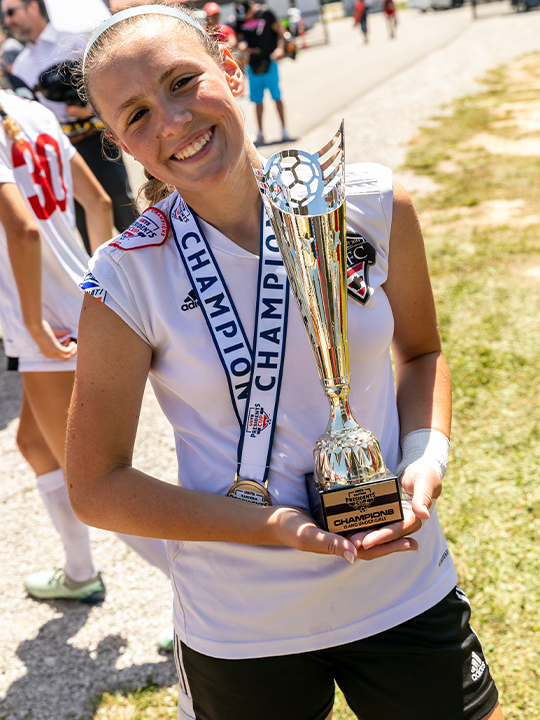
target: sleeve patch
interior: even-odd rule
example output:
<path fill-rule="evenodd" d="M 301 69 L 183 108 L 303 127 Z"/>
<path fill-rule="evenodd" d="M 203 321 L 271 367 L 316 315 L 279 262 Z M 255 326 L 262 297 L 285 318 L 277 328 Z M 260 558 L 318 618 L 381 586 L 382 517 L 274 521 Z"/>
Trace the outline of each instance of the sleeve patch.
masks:
<path fill-rule="evenodd" d="M 83 280 L 80 284 L 80 287 L 87 293 L 103 302 L 106 298 L 107 292 L 91 272 L 88 270 Z"/>
<path fill-rule="evenodd" d="M 155 246 L 159 246 L 164 244 L 169 234 L 169 223 L 167 217 L 162 211 L 155 207 L 150 207 L 126 230 L 119 236 L 110 241 L 109 245 L 125 251 Z"/>

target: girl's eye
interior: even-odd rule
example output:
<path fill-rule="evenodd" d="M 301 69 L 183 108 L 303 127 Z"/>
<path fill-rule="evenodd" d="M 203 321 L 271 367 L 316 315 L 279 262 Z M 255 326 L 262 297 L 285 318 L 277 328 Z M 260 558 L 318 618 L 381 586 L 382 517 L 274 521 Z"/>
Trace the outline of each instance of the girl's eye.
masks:
<path fill-rule="evenodd" d="M 133 124 L 142 118 L 147 111 L 142 109 L 136 112 L 134 116 L 129 119 L 128 125 L 132 125 Z"/>
<path fill-rule="evenodd" d="M 189 76 L 182 78 L 174 83 L 173 88 L 173 90 L 180 89 L 181 89 L 188 85 L 190 82 L 195 76 Z"/>

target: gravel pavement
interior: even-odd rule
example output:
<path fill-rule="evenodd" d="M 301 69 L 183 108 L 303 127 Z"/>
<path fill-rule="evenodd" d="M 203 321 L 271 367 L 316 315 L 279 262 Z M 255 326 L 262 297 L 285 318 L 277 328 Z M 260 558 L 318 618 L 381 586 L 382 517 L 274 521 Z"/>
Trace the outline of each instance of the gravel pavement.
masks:
<path fill-rule="evenodd" d="M 14 446 L 20 397 L 20 380 L 16 373 L 5 373 L 5 360 L 0 354 L 0 456 L 2 460 L 0 490 L 1 514 L 0 619 L 0 720 L 35 718 L 42 720 L 72 720 L 90 717 L 90 698 L 101 689 L 144 684 L 149 676 L 157 683 L 171 684 L 176 680 L 171 656 L 157 650 L 154 640 L 158 632 L 170 624 L 172 595 L 167 578 L 146 564 L 112 534 L 93 529 L 91 533 L 96 562 L 104 568 L 108 594 L 103 604 L 91 607 L 65 601 L 35 601 L 26 596 L 23 585 L 26 574 L 62 564 L 61 546 L 41 503 L 32 473 Z M 296 144 L 311 152 L 322 146 L 336 130 L 342 117 L 346 119 L 347 161 L 374 160 L 398 169 L 404 158 L 407 144 L 421 124 L 426 122 L 444 103 L 477 89 L 476 79 L 488 70 L 525 53 L 540 49 L 540 12 L 511 14 L 505 2 L 479 5 L 479 20 L 468 23 L 458 37 L 332 114 L 323 123 L 300 136 Z M 151 390 L 147 387 L 136 448 L 135 465 L 173 483 L 175 468 L 172 434 L 155 403 Z M 398 170 L 397 176 L 415 194 L 426 189 L 425 182 Z M 277 147 L 263 149 L 269 156 Z M 441 12 L 439 22 L 445 22 L 445 12 Z"/>

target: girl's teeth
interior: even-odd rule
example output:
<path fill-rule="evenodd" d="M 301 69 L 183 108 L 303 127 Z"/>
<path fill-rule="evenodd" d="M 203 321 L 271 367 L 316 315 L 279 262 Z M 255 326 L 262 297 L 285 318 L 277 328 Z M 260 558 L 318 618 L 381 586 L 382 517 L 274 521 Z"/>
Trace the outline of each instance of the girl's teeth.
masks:
<path fill-rule="evenodd" d="M 208 131 L 204 137 L 198 140 L 188 149 L 176 154 L 174 157 L 177 159 L 182 160 L 191 157 L 200 151 L 207 143 L 210 139 L 212 135 L 212 131 Z"/>

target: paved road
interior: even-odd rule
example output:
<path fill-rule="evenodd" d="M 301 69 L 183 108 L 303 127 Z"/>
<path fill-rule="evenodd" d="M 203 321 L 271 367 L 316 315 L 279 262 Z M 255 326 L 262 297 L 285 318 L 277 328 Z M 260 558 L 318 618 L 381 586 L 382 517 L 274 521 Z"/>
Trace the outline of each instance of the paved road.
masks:
<path fill-rule="evenodd" d="M 2 472 L 0 486 L 0 558 L 0 718 L 11 720 L 33 717 L 42 720 L 75 720 L 86 716 L 91 695 L 104 686 L 144 683 L 150 674 L 156 682 L 174 682 L 174 669 L 171 659 L 155 650 L 154 636 L 170 622 L 171 593 L 166 579 L 125 548 L 112 534 L 92 530 L 96 560 L 106 568 L 108 597 L 101 606 L 91 608 L 65 602 L 35 602 L 24 595 L 23 582 L 26 573 L 60 564 L 62 556 L 57 539 L 41 505 L 31 473 L 14 447 L 20 390 L 19 377 L 4 372 L 5 361 L 0 357 L 0 452 Z M 502 2 L 479 6 L 480 19 L 472 23 L 469 9 L 423 15 L 415 12 L 401 14 L 398 40 L 387 41 L 381 16 L 372 17 L 372 40 L 367 47 L 350 28 L 350 20 L 332 24 L 332 46 L 309 50 L 295 63 L 283 64 L 284 85 L 291 119 L 291 130 L 299 135 L 299 146 L 315 151 L 333 134 L 342 116 L 346 117 L 348 161 L 377 160 L 397 169 L 403 160 L 406 145 L 417 129 L 445 103 L 476 88 L 475 79 L 487 70 L 526 52 L 540 49 L 540 11 L 511 16 Z M 175 476 L 172 437 L 149 391 L 145 398 L 134 464 L 171 482 Z M 409 187 L 413 178 L 397 173 Z M 264 149 L 266 155 L 276 150 L 271 146 Z M 421 185 L 414 185 L 413 192 L 421 192 Z M 432 43 L 419 48 L 420 40 Z"/>

